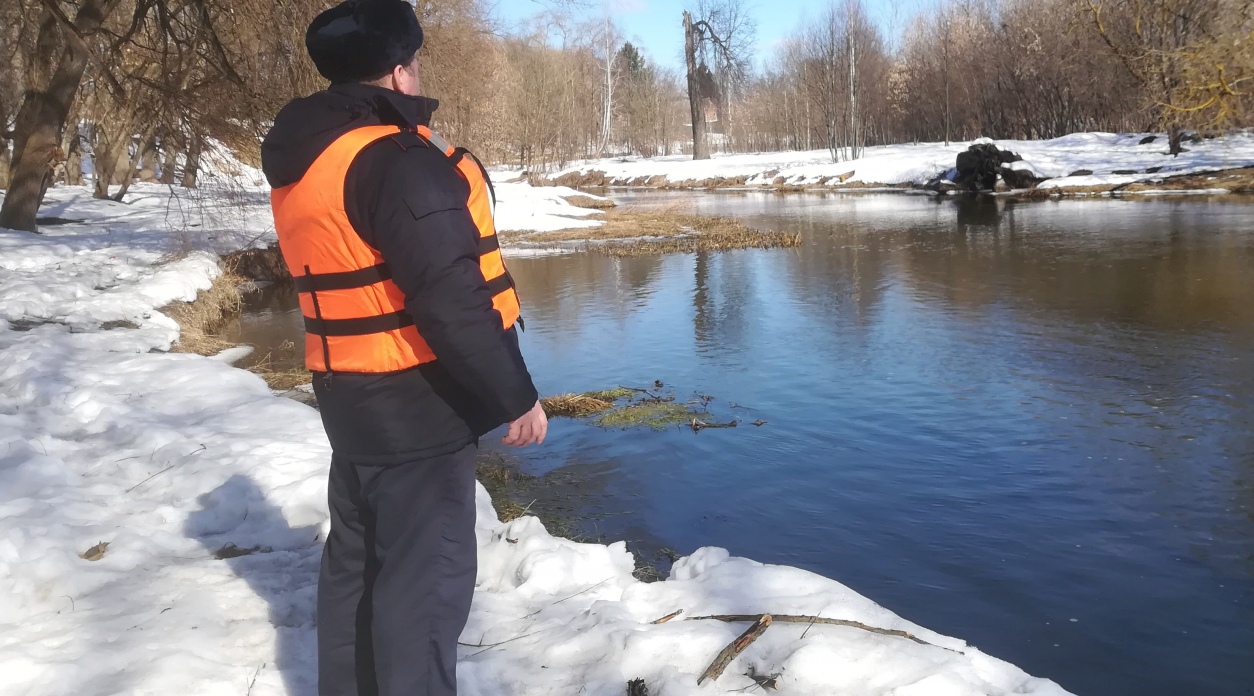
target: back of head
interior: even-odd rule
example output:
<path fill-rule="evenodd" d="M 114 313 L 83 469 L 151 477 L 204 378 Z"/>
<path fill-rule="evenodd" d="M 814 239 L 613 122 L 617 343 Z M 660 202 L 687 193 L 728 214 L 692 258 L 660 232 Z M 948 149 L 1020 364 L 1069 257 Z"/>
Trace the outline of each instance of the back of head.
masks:
<path fill-rule="evenodd" d="M 348 0 L 319 14 L 307 29 L 305 40 L 306 47 L 320 74 L 335 83 L 375 81 L 385 76 L 398 66 L 410 64 L 423 41 L 423 33 L 412 5 L 402 0 Z"/>

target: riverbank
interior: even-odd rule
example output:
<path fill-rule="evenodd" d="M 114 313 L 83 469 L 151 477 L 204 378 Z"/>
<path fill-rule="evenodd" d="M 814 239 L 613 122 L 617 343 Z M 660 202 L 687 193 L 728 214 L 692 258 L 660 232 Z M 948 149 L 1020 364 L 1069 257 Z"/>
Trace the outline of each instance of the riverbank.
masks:
<path fill-rule="evenodd" d="M 610 158 L 580 162 L 547 175 L 525 175 L 533 183 L 579 188 L 626 187 L 656 189 L 763 189 L 781 191 L 813 191 L 924 190 L 924 185 L 942 178 L 954 167 L 957 154 L 969 148 L 972 142 L 928 143 L 868 147 L 860 159 L 834 163 L 828 150 L 770 153 L 715 155 L 711 160 L 693 161 L 689 156 Z M 1030 171 L 1043 180 L 1036 188 L 1048 196 L 1140 194 L 1194 190 L 1221 193 L 1254 191 L 1254 133 L 1239 132 L 1217 137 L 1199 137 L 1184 143 L 1187 151 L 1174 158 L 1168 152 L 1165 134 L 1078 133 L 1047 141 L 997 140 L 992 143 L 1021 155 Z M 523 177 L 524 173 L 504 168 L 497 170 L 500 177 Z"/>
<path fill-rule="evenodd" d="M 156 691 L 184 693 L 312 693 L 315 684 L 313 602 L 320 543 L 326 534 L 325 473 L 330 454 L 316 411 L 278 395 L 258 376 L 215 358 L 171 351 L 181 337 L 177 323 L 158 309 L 174 302 L 192 302 L 223 274 L 217 255 L 266 241 L 268 222 L 263 189 L 250 192 L 213 217 L 213 202 L 171 224 L 172 199 L 158 187 L 140 187 L 127 205 L 91 200 L 83 190 L 52 190 L 47 213 L 75 222 L 47 226 L 45 235 L 0 231 L 0 510 L 0 649 L 4 690 L 32 694 Z M 746 671 L 773 674 L 793 693 L 928 693 L 983 694 L 994 690 L 1059 695 L 1063 690 L 964 644 L 908 622 L 833 580 L 785 566 L 766 566 L 708 547 L 676 562 L 666 581 L 642 583 L 623 544 L 584 544 L 554 537 L 531 515 L 501 525 L 483 488 L 479 487 L 479 584 L 460 662 L 460 684 L 467 695 L 560 690 L 616 693 L 637 677 L 654 693 L 692 692 L 705 666 L 748 624 L 681 620 L 700 615 L 767 612 L 822 616 L 910 634 L 920 641 L 846 625 L 799 626 L 784 623 L 770 629 L 707 691 L 726 694 L 755 684 Z M 243 227 L 219 225 L 226 218 L 246 221 Z M 656 623 L 681 609 L 679 620 Z"/>
<path fill-rule="evenodd" d="M 670 210 L 628 212 L 612 210 L 606 210 L 599 227 L 539 232 L 508 232 L 500 234 L 505 249 L 523 253 L 586 251 L 618 257 L 753 248 L 783 248 L 800 246 L 800 235 L 769 230 L 756 230 L 733 218 L 681 214 Z"/>

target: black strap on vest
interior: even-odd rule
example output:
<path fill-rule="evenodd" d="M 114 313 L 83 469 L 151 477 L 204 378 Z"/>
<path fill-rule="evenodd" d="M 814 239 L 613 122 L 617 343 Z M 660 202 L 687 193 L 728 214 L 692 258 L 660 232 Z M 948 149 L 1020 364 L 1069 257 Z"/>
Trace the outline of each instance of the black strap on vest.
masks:
<path fill-rule="evenodd" d="M 490 292 L 493 297 L 514 287 L 513 281 L 508 272 L 486 282 Z"/>
<path fill-rule="evenodd" d="M 408 130 L 404 130 L 389 137 L 403 151 L 414 147 L 430 147 L 431 143 L 414 131 Z"/>
<path fill-rule="evenodd" d="M 449 157 L 450 163 L 455 167 L 461 160 L 467 156 L 477 165 L 488 188 L 492 199 L 493 207 L 497 202 L 494 186 L 490 177 L 486 169 L 480 160 L 472 153 L 467 149 L 463 147 L 457 147 Z"/>
<path fill-rule="evenodd" d="M 322 319 L 317 292 L 363 288 L 393 278 L 386 264 L 381 264 L 349 272 L 314 274 L 305 265 L 305 275 L 292 278 L 298 293 L 312 294 L 316 317 L 303 316 L 306 333 L 322 337 L 324 357 L 329 376 L 330 370 L 330 356 L 326 338 L 333 336 L 355 336 L 387 332 L 415 325 L 412 317 L 404 310 L 377 316 L 347 319 Z M 494 205 L 496 201 L 495 191 L 488 172 L 478 158 L 464 148 L 459 147 L 447 158 L 454 167 L 467 155 L 478 166 L 487 185 Z M 406 131 L 391 136 L 392 140 L 403 149 L 415 146 L 430 146 L 430 142 L 415 131 Z M 516 287 L 513 279 L 507 270 L 501 275 L 486 282 L 492 297 Z M 479 237 L 478 252 L 482 256 L 500 249 L 499 237 L 495 234 L 486 237 Z M 522 318 L 518 317 L 518 325 L 522 327 Z"/>
<path fill-rule="evenodd" d="M 500 249 L 499 238 L 494 234 L 486 237 L 480 237 L 478 243 L 478 252 L 481 257 L 487 254 Z"/>
<path fill-rule="evenodd" d="M 406 312 L 402 310 L 396 312 L 370 317 L 346 319 L 321 319 L 304 317 L 305 328 L 307 333 L 320 336 L 351 336 L 364 335 L 387 332 L 414 325 L 412 317 Z"/>
<path fill-rule="evenodd" d="M 295 288 L 298 293 L 308 293 L 361 288 L 380 282 L 391 279 L 392 275 L 386 264 L 378 264 L 373 266 L 354 271 L 322 274 L 308 274 L 293 279 Z"/>

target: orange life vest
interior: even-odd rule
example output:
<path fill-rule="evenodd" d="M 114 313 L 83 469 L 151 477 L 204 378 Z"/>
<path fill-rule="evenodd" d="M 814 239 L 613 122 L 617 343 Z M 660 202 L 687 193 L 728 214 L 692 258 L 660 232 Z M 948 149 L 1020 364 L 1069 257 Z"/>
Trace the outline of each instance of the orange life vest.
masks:
<path fill-rule="evenodd" d="M 404 307 L 405 298 L 379 252 L 364 242 L 351 225 L 345 209 L 344 186 L 349 167 L 360 152 L 374 141 L 402 132 L 395 126 L 371 126 L 354 129 L 338 138 L 315 161 L 298 182 L 272 191 L 272 207 L 282 255 L 293 277 L 306 327 L 306 365 L 311 371 L 377 373 L 404 370 L 436 359 Z M 504 265 L 494 227 L 491 183 L 481 165 L 464 149 L 452 147 L 440 137 L 421 125 L 416 134 L 444 153 L 469 186 L 467 207 L 479 231 L 480 266 L 506 330 L 519 320 L 519 303 L 513 282 Z"/>

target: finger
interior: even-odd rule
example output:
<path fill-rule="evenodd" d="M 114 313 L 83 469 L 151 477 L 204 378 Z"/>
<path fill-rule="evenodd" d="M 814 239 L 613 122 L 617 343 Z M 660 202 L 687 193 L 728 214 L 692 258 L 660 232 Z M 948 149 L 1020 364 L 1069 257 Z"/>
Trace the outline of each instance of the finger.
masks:
<path fill-rule="evenodd" d="M 519 446 L 524 447 L 530 445 L 534 440 L 534 426 L 530 423 L 526 423 L 520 428 Z"/>
<path fill-rule="evenodd" d="M 518 437 L 520 427 L 516 422 L 509 424 L 508 432 L 502 439 L 502 443 L 509 445 L 513 445 Z"/>
<path fill-rule="evenodd" d="M 547 421 L 539 423 L 537 442 L 537 444 L 543 444 L 544 441 L 547 434 Z"/>

